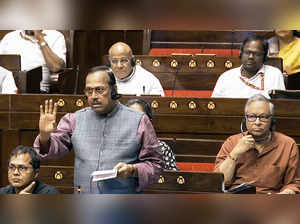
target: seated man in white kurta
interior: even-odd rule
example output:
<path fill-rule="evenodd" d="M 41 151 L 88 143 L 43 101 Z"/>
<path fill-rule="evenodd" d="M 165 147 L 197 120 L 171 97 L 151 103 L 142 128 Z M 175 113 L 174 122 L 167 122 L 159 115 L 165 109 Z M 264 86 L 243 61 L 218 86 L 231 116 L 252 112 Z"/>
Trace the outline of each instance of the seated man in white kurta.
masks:
<path fill-rule="evenodd" d="M 30 70 L 38 66 L 42 66 L 43 76 L 40 86 L 41 92 L 46 93 L 50 93 L 51 81 L 51 73 L 55 73 L 61 71 L 65 67 L 66 57 L 66 47 L 65 40 L 63 34 L 55 30 L 17 30 L 6 34 L 0 43 L 0 54 L 16 54 L 21 55 L 21 70 Z"/>
<path fill-rule="evenodd" d="M 268 47 L 268 43 L 261 37 L 256 35 L 252 35 L 245 39 L 242 44 L 240 57 L 242 62 L 242 66 L 227 71 L 220 76 L 217 82 L 213 92 L 212 97 L 237 98 L 248 98 L 256 94 L 262 94 L 269 98 L 268 91 L 274 89 L 285 90 L 284 79 L 282 72 L 278 68 L 271 66 L 263 64 L 267 57 Z"/>
<path fill-rule="evenodd" d="M 135 64 L 135 61 L 132 52 L 131 48 L 126 44 L 122 42 L 116 42 L 109 50 L 109 60 L 110 66 L 112 70 L 116 77 L 117 85 L 118 89 L 118 93 L 123 94 L 129 94 L 140 95 L 144 94 L 151 95 L 157 95 L 164 96 L 164 92 L 159 80 L 151 73 L 140 66 Z"/>

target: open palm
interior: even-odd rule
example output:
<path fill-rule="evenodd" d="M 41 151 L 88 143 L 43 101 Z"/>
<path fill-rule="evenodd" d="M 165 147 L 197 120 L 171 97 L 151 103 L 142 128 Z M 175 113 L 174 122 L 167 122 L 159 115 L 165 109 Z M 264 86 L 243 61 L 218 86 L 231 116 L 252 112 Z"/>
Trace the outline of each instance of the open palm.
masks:
<path fill-rule="evenodd" d="M 56 130 L 56 121 L 57 105 L 55 102 L 54 105 L 52 100 L 46 100 L 45 103 L 45 111 L 42 104 L 41 106 L 40 104 L 40 117 L 39 126 L 40 132 L 49 134 L 54 131 Z"/>

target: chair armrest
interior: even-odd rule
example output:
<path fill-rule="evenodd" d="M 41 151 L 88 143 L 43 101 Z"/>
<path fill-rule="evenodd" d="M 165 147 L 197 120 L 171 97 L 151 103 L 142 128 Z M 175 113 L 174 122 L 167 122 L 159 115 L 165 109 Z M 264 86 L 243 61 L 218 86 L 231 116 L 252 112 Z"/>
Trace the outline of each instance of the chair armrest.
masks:
<path fill-rule="evenodd" d="M 42 79 L 42 67 L 40 66 L 30 70 L 22 71 L 14 71 L 13 74 L 18 90 L 19 93 L 40 93 L 40 83 Z"/>
<path fill-rule="evenodd" d="M 52 73 L 51 76 L 51 93 L 68 94 L 76 94 L 77 90 L 78 70 L 77 68 L 64 68 L 63 70 L 57 73 Z"/>

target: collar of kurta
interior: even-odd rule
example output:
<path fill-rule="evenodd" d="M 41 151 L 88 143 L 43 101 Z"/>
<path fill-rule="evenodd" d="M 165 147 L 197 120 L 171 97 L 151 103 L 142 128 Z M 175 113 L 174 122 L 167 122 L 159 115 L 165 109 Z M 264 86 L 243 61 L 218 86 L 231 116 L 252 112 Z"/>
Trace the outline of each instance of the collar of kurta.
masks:
<path fill-rule="evenodd" d="M 251 81 L 256 79 L 256 78 L 262 74 L 265 74 L 265 67 L 264 63 L 260 69 L 259 69 L 255 75 L 249 78 L 248 78 L 244 76 L 242 76 L 242 70 L 243 68 L 241 64 L 240 68 L 240 77 L 244 79 L 245 80 L 247 80 Z"/>

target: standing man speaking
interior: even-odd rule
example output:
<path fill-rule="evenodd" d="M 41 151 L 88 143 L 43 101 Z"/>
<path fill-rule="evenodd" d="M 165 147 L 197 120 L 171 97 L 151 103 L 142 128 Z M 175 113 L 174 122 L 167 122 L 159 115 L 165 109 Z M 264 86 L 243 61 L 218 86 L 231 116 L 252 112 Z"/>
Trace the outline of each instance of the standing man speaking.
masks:
<path fill-rule="evenodd" d="M 159 145 L 153 126 L 145 114 L 130 109 L 116 101 L 120 96 L 117 92 L 116 83 L 114 75 L 108 67 L 104 66 L 99 66 L 91 69 L 88 73 L 86 80 L 86 86 L 84 92 L 88 99 L 89 106 L 73 113 L 69 113 L 64 116 L 59 123 L 57 129 L 55 124 L 56 120 L 57 104 L 53 104 L 52 100 L 45 102 L 45 107 L 40 106 L 40 120 L 39 124 L 40 134 L 36 139 L 34 146 L 42 158 L 56 158 L 67 154 L 73 147 L 75 151 L 74 188 L 80 187 L 83 193 L 134 193 L 139 192 L 158 179 L 161 172 L 163 163 Z M 117 169 L 117 178 L 92 182 L 91 179 L 91 174 L 95 171 L 111 170 L 112 169 Z"/>

